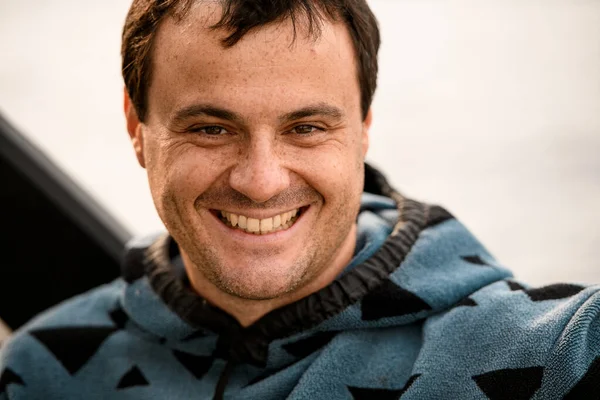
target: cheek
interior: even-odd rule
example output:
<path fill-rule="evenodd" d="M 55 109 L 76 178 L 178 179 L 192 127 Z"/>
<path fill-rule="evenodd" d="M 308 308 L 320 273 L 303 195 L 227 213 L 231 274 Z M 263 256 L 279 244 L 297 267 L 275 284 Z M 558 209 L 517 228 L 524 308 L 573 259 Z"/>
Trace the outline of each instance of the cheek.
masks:
<path fill-rule="evenodd" d="M 319 151 L 307 151 L 298 158 L 300 167 L 295 171 L 303 180 L 323 196 L 326 203 L 349 206 L 359 201 L 363 188 L 364 177 L 362 151 L 356 150 L 353 145 L 348 147 L 338 148 Z"/>
<path fill-rule="evenodd" d="M 236 160 L 231 151 L 224 151 L 220 149 L 205 149 L 189 143 L 181 143 L 163 147 L 157 154 L 152 165 L 151 187 L 153 186 L 153 192 L 159 192 L 161 197 L 167 196 L 184 202 L 193 201 L 219 179 L 229 167 L 228 160 Z"/>

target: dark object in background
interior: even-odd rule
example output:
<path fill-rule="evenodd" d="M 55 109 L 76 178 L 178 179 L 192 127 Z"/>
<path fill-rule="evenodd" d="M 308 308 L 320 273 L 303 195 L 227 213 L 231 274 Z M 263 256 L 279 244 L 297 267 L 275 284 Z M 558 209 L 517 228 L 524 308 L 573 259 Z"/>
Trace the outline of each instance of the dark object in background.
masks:
<path fill-rule="evenodd" d="M 119 265 L 123 247 L 130 234 L 42 153 L 17 131 L 0 114 L 0 317 L 14 330 L 38 313 L 59 302 L 117 277 L 120 272 Z"/>

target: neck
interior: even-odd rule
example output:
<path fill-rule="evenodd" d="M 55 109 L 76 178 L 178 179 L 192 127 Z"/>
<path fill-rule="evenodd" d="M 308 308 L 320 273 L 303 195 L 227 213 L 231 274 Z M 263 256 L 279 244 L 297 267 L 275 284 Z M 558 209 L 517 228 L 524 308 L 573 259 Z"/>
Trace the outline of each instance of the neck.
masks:
<path fill-rule="evenodd" d="M 354 253 L 356 242 L 357 229 L 355 224 L 339 249 L 329 261 L 315 271 L 306 282 L 294 291 L 273 299 L 263 300 L 252 300 L 238 297 L 222 291 L 200 273 L 198 268 L 194 267 L 191 261 L 184 251 L 181 252 L 186 271 L 189 277 L 192 288 L 201 296 L 213 305 L 218 307 L 232 316 L 244 327 L 249 326 L 271 311 L 296 301 L 320 290 L 330 284 L 350 262 Z"/>

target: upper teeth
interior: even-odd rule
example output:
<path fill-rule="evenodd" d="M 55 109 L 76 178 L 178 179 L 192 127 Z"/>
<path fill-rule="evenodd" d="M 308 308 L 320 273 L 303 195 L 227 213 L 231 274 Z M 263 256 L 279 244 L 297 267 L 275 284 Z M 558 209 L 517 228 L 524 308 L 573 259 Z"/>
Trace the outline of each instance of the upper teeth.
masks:
<path fill-rule="evenodd" d="M 220 212 L 222 217 L 226 219 L 233 227 L 237 227 L 251 233 L 259 233 L 263 234 L 283 229 L 287 229 L 291 224 L 291 219 L 298 215 L 299 209 L 295 209 L 269 218 L 262 219 L 258 219 L 223 211 Z"/>

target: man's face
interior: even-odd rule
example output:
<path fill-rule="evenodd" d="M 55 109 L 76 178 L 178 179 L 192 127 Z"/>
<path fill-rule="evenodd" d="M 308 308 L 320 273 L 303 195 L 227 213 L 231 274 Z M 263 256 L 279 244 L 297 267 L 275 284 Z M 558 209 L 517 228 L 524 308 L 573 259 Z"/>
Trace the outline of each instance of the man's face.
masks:
<path fill-rule="evenodd" d="M 220 41 L 227 33 L 207 28 L 220 17 L 220 6 L 204 3 L 193 8 L 182 22 L 165 21 L 158 31 L 153 52 L 153 77 L 150 85 L 147 121 L 133 129 L 134 143 L 138 143 L 138 157 L 147 170 L 153 199 L 161 219 L 179 245 L 192 280 L 205 279 L 222 291 L 246 299 L 272 299 L 298 290 L 332 267 L 340 269 L 350 260 L 356 239 L 355 225 L 363 184 L 363 163 L 368 144 L 367 133 L 370 117 L 362 120 L 355 57 L 349 33 L 342 24 L 325 23 L 320 39 L 307 38 L 302 24 L 297 21 L 298 35 L 292 45 L 293 32 L 290 21 L 270 25 L 251 32 L 232 48 L 223 48 Z"/>

